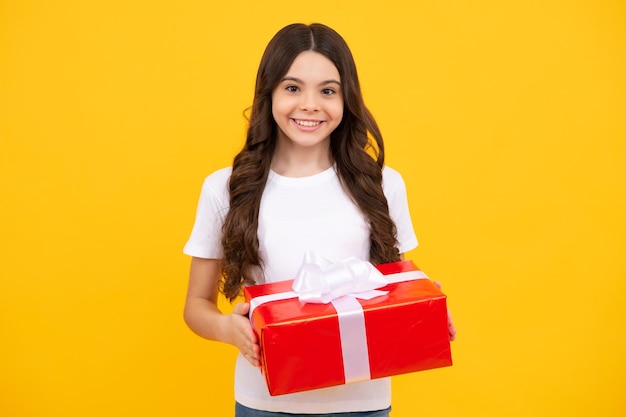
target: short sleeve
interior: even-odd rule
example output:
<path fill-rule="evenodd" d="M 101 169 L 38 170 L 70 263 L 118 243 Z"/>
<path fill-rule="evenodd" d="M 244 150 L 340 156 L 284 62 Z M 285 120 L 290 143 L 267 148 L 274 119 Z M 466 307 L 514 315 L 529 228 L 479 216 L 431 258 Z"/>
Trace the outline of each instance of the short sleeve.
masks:
<path fill-rule="evenodd" d="M 396 226 L 397 230 L 398 248 L 400 253 L 404 253 L 416 248 L 418 243 L 413 227 L 409 209 L 405 184 L 403 179 L 398 172 L 388 167 L 384 167 L 383 172 L 383 190 L 388 202 L 390 215 Z"/>
<path fill-rule="evenodd" d="M 190 256 L 208 259 L 221 259 L 223 255 L 223 249 L 221 244 L 222 228 L 229 209 L 228 181 L 233 168 L 228 167 L 215 172 L 206 178 L 203 184 L 198 204 L 194 225 L 189 239 L 184 247 L 183 252 Z"/>

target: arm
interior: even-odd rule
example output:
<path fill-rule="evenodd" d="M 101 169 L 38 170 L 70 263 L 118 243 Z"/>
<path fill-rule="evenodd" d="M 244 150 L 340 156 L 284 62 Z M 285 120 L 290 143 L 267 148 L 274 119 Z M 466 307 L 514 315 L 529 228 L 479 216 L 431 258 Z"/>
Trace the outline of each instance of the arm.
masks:
<path fill-rule="evenodd" d="M 216 259 L 205 259 L 193 257 L 191 263 L 188 288 L 184 312 L 184 319 L 189 328 L 198 335 L 206 339 L 224 342 L 236 346 L 253 366 L 259 366 L 259 347 L 254 333 L 246 316 L 249 309 L 249 303 L 240 303 L 235 306 L 231 314 L 224 314 L 218 309 L 217 304 L 219 292 L 219 283 L 221 272 L 220 261 Z"/>

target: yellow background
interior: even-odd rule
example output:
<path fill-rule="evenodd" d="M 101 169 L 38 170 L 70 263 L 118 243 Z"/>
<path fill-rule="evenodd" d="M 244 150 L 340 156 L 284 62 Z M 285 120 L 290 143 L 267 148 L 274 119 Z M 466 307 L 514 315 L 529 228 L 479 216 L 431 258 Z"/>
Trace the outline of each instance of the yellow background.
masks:
<path fill-rule="evenodd" d="M 432 277 L 442 281 L 460 333 L 453 345 L 454 367 L 394 377 L 393 416 L 614 416 L 626 414 L 625 385 L 626 207 L 626 5 L 620 1 L 320 1 L 316 2 L 208 1 L 4 1 L 0 1 L 0 416 L 231 416 L 233 348 L 199 339 L 183 325 L 182 312 L 189 259 L 181 253 L 194 219 L 201 182 L 212 171 L 228 164 L 243 142 L 245 123 L 242 112 L 251 102 L 256 68 L 265 45 L 278 29 L 291 22 L 323 22 L 337 29 L 351 45 L 359 69 L 366 101 L 380 124 L 387 142 L 388 164 L 404 173 L 420 247 L 408 255 Z"/>

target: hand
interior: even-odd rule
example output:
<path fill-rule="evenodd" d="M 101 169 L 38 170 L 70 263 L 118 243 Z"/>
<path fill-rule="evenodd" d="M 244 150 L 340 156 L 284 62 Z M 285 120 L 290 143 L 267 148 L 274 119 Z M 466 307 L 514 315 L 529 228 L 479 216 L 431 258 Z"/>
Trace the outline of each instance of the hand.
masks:
<path fill-rule="evenodd" d="M 457 331 L 452 319 L 451 314 L 449 309 L 448 307 L 447 312 L 448 327 L 449 333 L 449 339 L 450 341 L 454 341 L 456 339 L 456 335 Z M 440 282 L 434 281 L 434 284 L 441 290 L 442 287 Z"/>
<path fill-rule="evenodd" d="M 228 320 L 226 324 L 231 335 L 231 344 L 235 345 L 246 359 L 255 367 L 260 366 L 259 358 L 260 348 L 257 342 L 257 338 L 252 329 L 247 315 L 249 311 L 250 307 L 249 303 L 239 303 L 234 308 L 232 314 L 226 316 Z"/>

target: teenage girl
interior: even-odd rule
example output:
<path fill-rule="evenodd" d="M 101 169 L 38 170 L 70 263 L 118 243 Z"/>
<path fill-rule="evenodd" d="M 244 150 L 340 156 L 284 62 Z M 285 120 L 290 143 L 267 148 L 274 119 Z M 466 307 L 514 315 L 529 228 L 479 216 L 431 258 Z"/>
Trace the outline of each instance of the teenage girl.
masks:
<path fill-rule="evenodd" d="M 222 314 L 216 306 L 219 292 L 234 302 L 244 285 L 293 279 L 308 249 L 327 259 L 338 261 L 353 256 L 376 264 L 401 260 L 403 253 L 417 247 L 408 207 L 404 182 L 399 173 L 384 165 L 384 144 L 378 126 L 364 104 L 354 61 L 348 46 L 337 32 L 321 24 L 294 24 L 281 29 L 268 44 L 259 67 L 245 146 L 235 158 L 232 166 L 213 173 L 204 181 L 193 230 L 183 252 L 192 257 L 185 311 L 186 324 L 201 337 L 231 344 L 239 349 L 235 375 L 236 417 L 265 416 L 321 415 L 384 417 L 390 412 L 390 379 L 386 378 L 303 392 L 271 397 L 259 368 L 259 346 L 246 315 L 249 309 L 248 303 L 238 303 L 231 314 Z"/>

